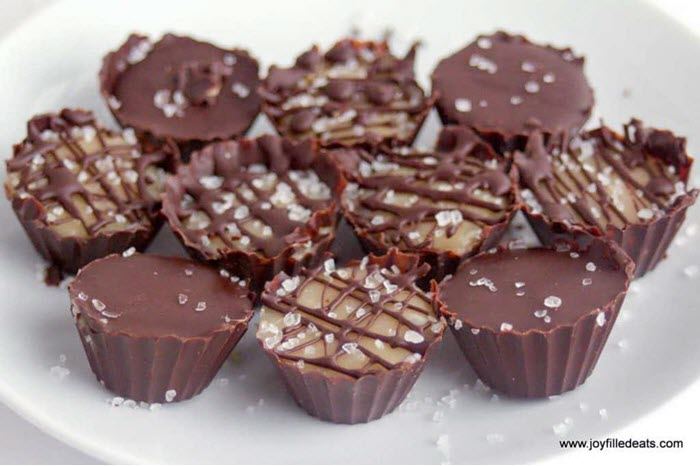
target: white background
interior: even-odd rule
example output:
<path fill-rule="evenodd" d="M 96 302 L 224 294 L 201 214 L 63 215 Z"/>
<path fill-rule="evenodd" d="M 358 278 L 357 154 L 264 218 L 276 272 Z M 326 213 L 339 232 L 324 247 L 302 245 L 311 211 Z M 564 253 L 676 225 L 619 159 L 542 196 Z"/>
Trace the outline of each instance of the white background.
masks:
<path fill-rule="evenodd" d="M 643 464 L 654 464 L 663 461 L 675 464 L 680 462 L 697 463 L 700 453 L 698 429 L 696 421 L 700 402 L 700 383 L 696 383 L 681 394 L 639 421 L 612 435 L 620 439 L 683 439 L 686 447 L 680 450 L 612 450 L 601 453 L 579 452 L 568 453 L 565 458 L 573 463 L 587 463 L 618 464 L 622 461 L 632 461 Z M 91 458 L 44 434 L 0 403 L 0 463 L 94 463 Z M 0 40 L 25 18 L 52 0 L 2 0 L 3 11 L 0 15 Z M 700 41 L 700 3 L 693 0 L 655 0 L 655 5 L 693 31 Z M 546 462 L 554 465 L 564 458 L 557 457 Z"/>

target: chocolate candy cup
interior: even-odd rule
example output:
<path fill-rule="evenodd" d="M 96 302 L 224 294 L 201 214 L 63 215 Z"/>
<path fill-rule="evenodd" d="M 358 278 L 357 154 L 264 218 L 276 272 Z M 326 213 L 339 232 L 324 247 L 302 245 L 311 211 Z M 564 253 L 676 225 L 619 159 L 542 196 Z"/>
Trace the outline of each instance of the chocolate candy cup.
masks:
<path fill-rule="evenodd" d="M 379 418 L 395 409 L 407 395 L 434 349 L 441 340 L 446 324 L 443 319 L 439 319 L 429 297 L 413 283 L 428 270 L 427 264 L 419 265 L 418 256 L 403 254 L 394 249 L 383 257 L 370 256 L 337 269 L 330 258 L 321 267 L 303 271 L 294 278 L 282 273 L 267 284 L 262 295 L 261 321 L 257 333 L 260 344 L 280 372 L 296 402 L 311 415 L 326 421 L 350 424 L 368 422 Z"/>
<path fill-rule="evenodd" d="M 432 283 L 436 303 L 443 315 L 451 321 L 452 330 L 463 353 L 481 380 L 489 386 L 509 396 L 532 398 L 557 395 L 575 388 L 584 382 L 592 372 L 613 326 L 633 275 L 634 264 L 614 242 L 582 234 L 570 247 L 559 249 L 509 250 L 502 248 L 476 256 L 464 262 L 452 278 L 440 284 Z"/>
<path fill-rule="evenodd" d="M 132 131 L 115 132 L 104 128 L 96 122 L 92 113 L 84 110 L 65 109 L 58 113 L 43 114 L 32 118 L 27 124 L 27 138 L 13 147 L 13 157 L 6 162 L 8 177 L 5 183 L 6 196 L 11 202 L 16 215 L 37 251 L 48 261 L 62 271 L 74 273 L 82 266 L 97 258 L 133 247 L 140 250 L 145 248 L 159 229 L 161 222 L 156 216 L 164 178 L 163 164 L 167 156 L 162 151 L 142 155 L 140 147 Z"/>
<path fill-rule="evenodd" d="M 607 237 L 619 243 L 636 264 L 635 276 L 640 277 L 654 268 L 665 255 L 668 247 L 685 219 L 687 210 L 697 199 L 698 189 L 687 189 L 688 177 L 693 160 L 685 151 L 685 140 L 668 131 L 644 127 L 640 121 L 634 119 L 624 127 L 624 135 L 618 134 L 605 126 L 582 134 L 571 140 L 551 138 L 546 145 L 542 135 L 534 133 L 525 151 L 515 153 L 514 162 L 520 174 L 520 190 L 525 212 L 531 225 L 543 243 L 550 244 L 560 238 L 585 233 Z"/>
<path fill-rule="evenodd" d="M 207 142 L 237 137 L 245 133 L 260 111 L 260 99 L 256 93 L 259 82 L 257 61 L 244 50 L 220 48 L 208 43 L 167 33 L 156 44 L 144 35 L 132 34 L 121 47 L 105 56 L 99 76 L 101 93 L 117 121 L 123 126 L 133 127 L 144 144 L 158 146 L 164 143 L 178 147 L 184 158 Z"/>
<path fill-rule="evenodd" d="M 280 270 L 292 273 L 300 267 L 318 261 L 334 240 L 338 214 L 335 197 L 345 184 L 333 163 L 319 155 L 315 142 L 309 140 L 297 142 L 268 134 L 259 138 L 214 143 L 193 154 L 190 163 L 179 167 L 176 175 L 167 180 L 162 211 L 176 235 L 193 257 L 225 269 L 245 280 L 256 290 L 261 289 L 265 282 Z"/>
<path fill-rule="evenodd" d="M 507 162 L 471 130 L 465 127 L 454 126 L 443 129 L 434 150 L 425 152 L 405 147 L 381 147 L 373 152 L 360 149 L 341 149 L 328 152 L 351 182 L 342 196 L 341 204 L 345 217 L 353 226 L 365 248 L 372 253 L 382 254 L 392 247 L 397 247 L 404 252 L 420 254 L 422 260 L 432 265 L 430 277 L 438 279 L 453 272 L 462 260 L 478 252 L 495 246 L 519 207 L 516 201 L 514 174 L 507 172 Z"/>
<path fill-rule="evenodd" d="M 272 66 L 260 89 L 260 95 L 264 98 L 263 109 L 281 135 L 297 138 L 316 137 L 326 146 L 374 145 L 381 142 L 411 144 L 434 102 L 434 96 L 427 97 L 414 78 L 414 61 L 417 46 L 413 46 L 404 58 L 398 58 L 391 54 L 386 42 L 361 41 L 356 39 L 342 39 L 323 55 L 316 46 L 298 57 L 293 67 L 287 68 Z"/>
<path fill-rule="evenodd" d="M 180 258 L 124 253 L 126 257 L 114 255 L 94 261 L 80 271 L 69 287 L 72 313 L 91 368 L 99 381 L 109 390 L 124 398 L 151 403 L 180 401 L 193 397 L 207 387 L 246 330 L 253 313 L 253 297 L 247 290 L 211 268 Z"/>
<path fill-rule="evenodd" d="M 562 49 L 532 43 L 524 37 L 500 31 L 491 35 L 480 36 L 472 43 L 441 61 L 432 74 L 433 89 L 439 94 L 437 108 L 443 123 L 470 126 L 491 143 L 501 153 L 524 147 L 529 133 L 536 128 L 547 135 L 563 132 L 573 134 L 581 128 L 590 116 L 594 101 L 593 92 L 583 72 L 584 58 L 574 56 L 570 48 Z"/>

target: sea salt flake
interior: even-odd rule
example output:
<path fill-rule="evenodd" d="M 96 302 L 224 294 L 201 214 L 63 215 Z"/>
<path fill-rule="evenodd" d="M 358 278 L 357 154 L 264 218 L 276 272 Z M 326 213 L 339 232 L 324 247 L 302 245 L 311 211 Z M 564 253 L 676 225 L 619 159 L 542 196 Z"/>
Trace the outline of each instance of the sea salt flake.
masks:
<path fill-rule="evenodd" d="M 102 312 L 106 307 L 104 303 L 101 301 L 97 299 L 92 299 L 91 302 L 93 306 L 98 312 Z"/>
<path fill-rule="evenodd" d="M 195 309 L 195 311 L 200 312 L 204 311 L 206 309 L 207 305 L 205 301 L 199 301 L 196 306 Z"/>
<path fill-rule="evenodd" d="M 188 300 L 188 296 L 186 294 L 180 293 L 178 295 L 178 302 L 180 305 L 184 305 Z"/>
<path fill-rule="evenodd" d="M 549 72 L 544 74 L 542 79 L 544 83 L 550 84 L 554 82 L 555 82 L 555 77 L 554 73 Z"/>
<path fill-rule="evenodd" d="M 463 323 L 460 319 L 456 319 L 454 322 L 453 327 L 457 330 L 461 329 L 463 327 Z"/>
<path fill-rule="evenodd" d="M 513 329 L 513 325 L 512 324 L 507 322 L 503 322 L 500 327 L 500 330 L 503 332 L 511 331 Z"/>
<path fill-rule="evenodd" d="M 211 175 L 209 176 L 203 176 L 199 178 L 199 182 L 205 189 L 212 190 L 218 189 L 222 186 L 224 179 L 218 176 Z"/>
<path fill-rule="evenodd" d="M 335 271 L 336 268 L 334 259 L 330 258 L 330 259 L 325 260 L 323 264 L 325 273 L 329 274 Z"/>
<path fill-rule="evenodd" d="M 637 213 L 638 218 L 642 220 L 649 220 L 653 218 L 654 217 L 654 213 L 651 209 L 647 208 L 642 208 L 644 209 L 640 209 Z"/>
<path fill-rule="evenodd" d="M 487 441 L 490 445 L 494 445 L 504 443 L 505 439 L 504 435 L 499 433 L 491 433 L 486 435 L 486 439 Z"/>
<path fill-rule="evenodd" d="M 422 359 L 422 356 L 418 353 L 414 353 L 409 355 L 404 359 L 404 362 L 411 364 L 414 364 L 418 362 Z"/>
<path fill-rule="evenodd" d="M 532 81 L 527 81 L 524 86 L 525 91 L 529 93 L 535 93 L 539 92 L 540 88 L 539 84 L 535 81 L 530 80 Z"/>
<path fill-rule="evenodd" d="M 515 106 L 519 105 L 523 102 L 523 98 L 519 96 L 512 96 L 510 99 L 510 104 Z"/>
<path fill-rule="evenodd" d="M 587 271 L 592 272 L 596 271 L 597 267 L 596 266 L 593 262 L 588 262 L 585 267 Z"/>
<path fill-rule="evenodd" d="M 425 340 L 423 335 L 413 330 L 407 330 L 404 334 L 404 340 L 410 343 L 418 344 L 423 342 Z"/>
<path fill-rule="evenodd" d="M 585 286 L 590 286 L 592 283 L 592 279 L 587 277 L 587 278 L 582 279 L 582 285 Z"/>
<path fill-rule="evenodd" d="M 300 277 L 296 276 L 283 280 L 281 285 L 284 290 L 288 293 L 290 293 L 294 291 L 299 285 L 300 279 Z"/>
<path fill-rule="evenodd" d="M 70 374 L 70 370 L 62 366 L 52 366 L 50 369 L 50 375 L 55 378 L 59 380 L 63 380 L 65 378 Z"/>
<path fill-rule="evenodd" d="M 172 389 L 170 389 L 165 392 L 165 398 L 166 402 L 171 402 L 174 400 L 177 395 L 177 394 L 176 390 Z"/>
<path fill-rule="evenodd" d="M 463 113 L 470 112 L 472 108 L 472 105 L 470 100 L 465 98 L 460 98 L 456 99 L 454 104 L 457 111 Z"/>
<path fill-rule="evenodd" d="M 284 316 L 283 321 L 285 327 L 294 327 L 299 325 L 301 321 L 301 314 L 294 312 L 289 312 Z"/>
<path fill-rule="evenodd" d="M 358 344 L 355 342 L 345 342 L 341 347 L 341 348 L 345 353 L 350 354 L 354 353 L 354 352 L 358 351 Z"/>
<path fill-rule="evenodd" d="M 544 304 L 546 307 L 553 308 L 557 308 L 561 306 L 562 304 L 562 299 L 556 296 L 549 296 L 544 300 Z"/>
<path fill-rule="evenodd" d="M 129 257 L 133 255 L 136 251 L 135 247 L 130 247 L 122 253 L 122 256 L 125 257 Z"/>
<path fill-rule="evenodd" d="M 606 318 L 605 313 L 601 311 L 601 312 L 598 313 L 596 317 L 596 322 L 598 326 L 602 327 L 604 326 L 606 322 Z"/>
<path fill-rule="evenodd" d="M 524 61 L 521 64 L 521 70 L 528 73 L 533 73 L 536 69 L 535 65 L 532 62 Z"/>
<path fill-rule="evenodd" d="M 233 93 L 237 96 L 242 99 L 244 99 L 250 95 L 250 89 L 246 86 L 243 84 L 239 82 L 234 82 L 231 89 Z"/>
<path fill-rule="evenodd" d="M 477 45 L 479 48 L 486 49 L 490 49 L 492 46 L 492 40 L 486 37 L 482 37 L 477 40 Z"/>

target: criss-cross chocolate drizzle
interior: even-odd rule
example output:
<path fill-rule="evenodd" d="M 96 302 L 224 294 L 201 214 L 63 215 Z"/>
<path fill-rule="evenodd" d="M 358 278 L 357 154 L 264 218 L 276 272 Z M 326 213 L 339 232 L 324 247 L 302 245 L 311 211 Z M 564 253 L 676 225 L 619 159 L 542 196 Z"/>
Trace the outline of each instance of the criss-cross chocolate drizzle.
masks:
<path fill-rule="evenodd" d="M 565 137 L 553 138 L 545 145 L 541 134 L 535 133 L 530 139 L 525 151 L 515 153 L 514 162 L 519 171 L 523 198 L 532 214 L 542 213 L 552 221 L 568 224 L 580 224 L 603 231 L 610 225 L 621 228 L 628 224 L 645 223 L 661 215 L 680 198 L 687 195 L 686 181 L 692 161 L 685 152 L 685 140 L 667 131 L 644 127 L 640 121 L 634 119 L 624 126 L 624 135 L 619 135 L 605 126 L 583 134 L 567 143 Z"/>
<path fill-rule="evenodd" d="M 97 124 L 92 113 L 84 110 L 63 109 L 59 114 L 47 114 L 38 116 L 29 121 L 27 139 L 14 147 L 14 156 L 6 162 L 9 178 L 8 195 L 22 199 L 34 198 L 44 209 L 42 220 L 49 226 L 55 227 L 78 219 L 90 237 L 108 227 L 125 230 L 149 226 L 153 221 L 150 215 L 158 200 L 153 190 L 162 182 L 156 178 L 159 171 L 149 173 L 147 169 L 163 162 L 166 154 L 161 153 L 141 154 L 139 144 L 128 129 L 122 134 L 110 131 Z M 89 149 L 95 141 L 98 147 L 95 151 Z M 58 208 L 58 214 L 51 213 Z"/>
<path fill-rule="evenodd" d="M 421 152 L 406 148 L 383 147 L 376 155 L 360 149 L 335 150 L 331 153 L 343 169 L 357 185 L 357 190 L 348 189 L 343 199 L 344 210 L 353 224 L 370 234 L 382 234 L 387 246 L 400 245 L 404 248 L 415 249 L 430 247 L 439 228 L 435 216 L 446 211 L 458 211 L 462 218 L 449 224 L 444 233 L 449 237 L 455 233 L 463 220 L 471 222 L 482 228 L 502 221 L 507 212 L 513 209 L 514 199 L 512 183 L 505 171 L 506 163 L 472 131 L 463 127 L 448 127 L 441 132 L 435 151 Z M 398 194 L 414 195 L 415 202 L 409 206 L 403 206 L 387 201 Z M 411 233 L 417 225 L 425 222 L 432 222 L 430 229 L 418 239 Z M 501 200 L 480 198 L 474 193 L 479 189 Z M 381 215 L 381 222 L 374 221 L 377 215 Z M 444 203 L 455 203 L 449 207 Z"/>
<path fill-rule="evenodd" d="M 330 165 L 318 161 L 316 147 L 310 140 L 295 142 L 275 136 L 267 135 L 254 140 L 227 141 L 211 144 L 193 155 L 189 164 L 178 169 L 177 176 L 168 180 L 163 210 L 175 227 L 193 243 L 212 254 L 209 246 L 231 250 L 245 250 L 262 251 L 268 258 L 277 255 L 288 247 L 309 242 L 325 227 L 333 226 L 335 221 L 331 213 L 335 210 L 333 176 L 329 171 Z M 251 226 L 259 221 L 259 228 L 251 232 Z M 202 222 L 196 222 L 194 216 L 201 216 Z M 263 228 L 269 234 L 260 234 Z"/>
<path fill-rule="evenodd" d="M 316 46 L 297 58 L 294 66 L 287 68 L 272 66 L 266 79 L 260 89 L 260 93 L 265 101 L 264 110 L 274 123 L 280 133 L 297 137 L 318 136 L 324 144 L 336 144 L 349 145 L 364 141 L 378 142 L 389 139 L 410 143 L 432 104 L 432 98 L 427 98 L 415 80 L 413 69 L 417 45 L 413 46 L 404 58 L 397 58 L 391 54 L 386 43 L 345 39 L 338 42 L 323 55 Z"/>
<path fill-rule="evenodd" d="M 440 337 L 446 326 L 434 313 L 429 296 L 415 285 L 416 280 L 425 275 L 430 267 L 426 264 L 419 265 L 417 258 L 392 250 L 388 255 L 379 257 L 371 256 L 360 262 L 355 261 L 340 269 L 329 268 L 327 263 L 314 269 L 306 269 L 291 280 L 298 280 L 298 284 L 292 291 L 286 292 L 284 282 L 291 279 L 285 274 L 281 274 L 268 284 L 261 298 L 263 307 L 277 312 L 286 317 L 280 323 L 282 328 L 276 327 L 263 317 L 258 336 L 263 338 L 263 345 L 278 356 L 288 361 L 303 361 L 313 365 L 357 378 L 367 374 L 395 369 L 402 364 L 418 362 L 433 342 Z M 314 283 L 322 287 L 318 297 L 318 307 L 300 304 L 299 297 L 303 290 Z M 349 367 L 338 359 L 355 351 L 360 352 L 367 360 L 361 367 Z M 381 355 L 385 348 L 404 348 L 407 356 L 399 361 L 391 361 Z M 361 303 L 345 318 L 339 317 L 339 308 L 348 296 Z M 391 335 L 375 331 L 374 326 L 379 320 L 388 317 L 395 325 Z M 406 317 L 407 312 L 420 313 L 425 321 L 419 324 Z M 306 354 L 305 348 L 314 346 L 323 345 L 323 351 Z M 290 326 L 285 322 L 288 317 L 297 315 Z M 373 343 L 360 343 L 361 338 L 368 338 Z M 425 307 L 415 305 L 416 298 L 424 303 Z M 377 290 L 380 295 L 373 300 L 370 296 Z M 414 338 L 406 337 L 406 332 L 414 332 Z M 364 309 L 365 313 L 357 314 L 359 309 Z"/>

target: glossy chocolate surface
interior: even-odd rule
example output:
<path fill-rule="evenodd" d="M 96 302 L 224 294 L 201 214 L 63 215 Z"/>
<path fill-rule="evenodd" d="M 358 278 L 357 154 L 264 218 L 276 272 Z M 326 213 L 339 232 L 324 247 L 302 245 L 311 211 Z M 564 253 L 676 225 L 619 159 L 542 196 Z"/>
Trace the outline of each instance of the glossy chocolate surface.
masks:
<path fill-rule="evenodd" d="M 114 255 L 94 261 L 81 270 L 69 287 L 71 302 L 77 312 L 86 318 L 91 329 L 96 332 L 121 333 L 133 337 L 163 337 L 171 335 L 179 337 L 207 336 L 217 331 L 230 329 L 251 316 L 253 304 L 248 291 L 214 269 L 186 259 L 137 253 L 130 256 Z"/>
<path fill-rule="evenodd" d="M 256 92 L 259 82 L 257 61 L 244 50 L 222 48 L 186 37 L 166 34 L 155 44 L 146 36 L 132 34 L 124 45 L 105 57 L 100 75 L 103 96 L 120 123 L 151 134 L 158 138 L 171 138 L 178 142 L 220 139 L 238 136 L 245 132 L 259 112 L 260 100 Z"/>
<path fill-rule="evenodd" d="M 577 252 L 542 248 L 509 250 L 505 249 L 484 253 L 466 261 L 450 279 L 441 285 L 440 300 L 461 322 L 454 327 L 471 327 L 476 333 L 481 327 L 497 332 L 526 332 L 530 330 L 548 331 L 563 326 L 571 326 L 584 316 L 604 308 L 626 289 L 628 278 L 625 268 L 626 264 L 613 254 L 610 249 L 597 245 L 585 251 Z M 604 314 L 597 323 L 601 326 L 605 324 Z"/>
<path fill-rule="evenodd" d="M 593 93 L 583 72 L 583 58 L 575 56 L 570 49 L 559 49 L 532 43 L 522 36 L 497 32 L 491 35 L 480 36 L 472 43 L 440 62 L 432 74 L 433 89 L 439 93 L 438 108 L 443 120 L 448 123 L 466 125 L 486 134 L 497 133 L 507 141 L 514 136 L 525 135 L 533 129 L 540 129 L 545 132 L 574 131 L 581 127 L 589 117 L 593 104 Z"/>

